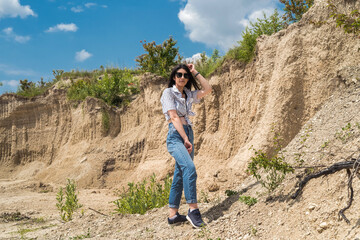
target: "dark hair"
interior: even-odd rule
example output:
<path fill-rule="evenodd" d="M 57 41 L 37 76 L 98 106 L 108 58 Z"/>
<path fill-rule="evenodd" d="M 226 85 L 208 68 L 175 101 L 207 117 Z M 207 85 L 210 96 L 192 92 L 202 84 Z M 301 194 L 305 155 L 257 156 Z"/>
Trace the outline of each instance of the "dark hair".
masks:
<path fill-rule="evenodd" d="M 192 86 L 197 90 L 200 89 L 195 79 L 191 73 L 187 65 L 185 64 L 180 64 L 173 68 L 173 69 L 171 73 L 169 78 L 169 82 L 168 87 L 171 87 L 176 84 L 175 83 L 174 79 L 176 72 L 180 69 L 184 69 L 187 73 L 189 76 L 189 80 L 185 86 L 187 89 L 191 90 Z"/>

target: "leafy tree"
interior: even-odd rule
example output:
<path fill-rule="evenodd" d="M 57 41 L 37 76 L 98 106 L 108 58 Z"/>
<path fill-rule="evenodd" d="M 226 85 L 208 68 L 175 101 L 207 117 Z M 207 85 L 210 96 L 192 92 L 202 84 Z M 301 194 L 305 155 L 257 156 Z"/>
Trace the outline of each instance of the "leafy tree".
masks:
<path fill-rule="evenodd" d="M 30 89 L 34 84 L 33 82 L 29 81 L 26 79 L 22 80 L 20 80 L 20 88 L 22 91 L 26 91 Z"/>
<path fill-rule="evenodd" d="M 195 62 L 195 64 L 197 71 L 201 73 L 201 75 L 207 77 L 217 69 L 223 62 L 224 58 L 219 55 L 219 51 L 216 49 L 215 48 L 211 56 L 212 57 L 207 57 L 204 51 L 200 56 L 200 59 Z"/>
<path fill-rule="evenodd" d="M 148 43 L 144 40 L 145 41 L 140 41 L 142 44 L 144 49 L 147 53 L 138 56 L 136 60 L 138 64 L 142 70 L 160 75 L 166 77 L 170 72 L 172 67 L 181 62 L 182 58 L 179 54 L 179 49 L 175 47 L 177 42 L 171 37 L 165 41 L 161 44 L 157 46 L 155 42 Z"/>
<path fill-rule="evenodd" d="M 314 3 L 314 0 L 278 0 L 285 5 L 284 11 L 285 11 L 283 18 L 288 24 L 299 21 L 302 17 L 303 14 L 307 12 Z"/>
<path fill-rule="evenodd" d="M 261 19 L 258 18 L 256 22 L 254 23 L 250 22 L 251 28 L 252 28 L 252 32 L 258 36 L 265 35 L 271 35 L 283 29 L 284 27 L 284 22 L 280 17 L 279 13 L 277 9 L 275 9 L 273 14 L 268 17 L 267 17 L 265 13 L 263 13 L 263 18 Z"/>
<path fill-rule="evenodd" d="M 3 86 L 3 84 L 4 83 L 0 82 L 0 86 Z"/>

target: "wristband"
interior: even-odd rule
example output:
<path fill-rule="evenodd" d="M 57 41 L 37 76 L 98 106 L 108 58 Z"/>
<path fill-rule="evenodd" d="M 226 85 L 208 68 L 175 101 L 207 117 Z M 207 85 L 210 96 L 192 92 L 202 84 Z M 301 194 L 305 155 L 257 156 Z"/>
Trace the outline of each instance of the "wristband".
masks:
<path fill-rule="evenodd" d="M 201 72 L 197 72 L 194 77 L 197 77 L 200 73 Z"/>

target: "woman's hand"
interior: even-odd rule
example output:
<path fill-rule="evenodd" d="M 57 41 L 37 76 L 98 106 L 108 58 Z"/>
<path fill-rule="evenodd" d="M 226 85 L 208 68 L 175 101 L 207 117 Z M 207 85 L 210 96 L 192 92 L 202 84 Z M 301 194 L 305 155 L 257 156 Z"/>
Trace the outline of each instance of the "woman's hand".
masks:
<path fill-rule="evenodd" d="M 192 145 L 188 139 L 187 138 L 184 142 L 184 146 L 185 146 L 189 154 L 191 154 L 192 150 Z"/>
<path fill-rule="evenodd" d="M 187 64 L 187 65 L 189 69 L 192 74 L 196 74 L 197 72 L 195 69 L 194 64 Z"/>

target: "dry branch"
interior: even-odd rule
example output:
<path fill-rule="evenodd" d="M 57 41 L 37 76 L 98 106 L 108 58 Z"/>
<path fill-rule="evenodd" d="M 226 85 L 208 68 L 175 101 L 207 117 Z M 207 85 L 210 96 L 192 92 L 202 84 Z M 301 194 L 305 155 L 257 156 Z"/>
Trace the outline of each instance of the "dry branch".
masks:
<path fill-rule="evenodd" d="M 317 173 L 306 176 L 303 180 L 299 182 L 297 191 L 291 196 L 292 200 L 296 198 L 301 194 L 302 190 L 305 186 L 311 179 L 320 177 L 325 175 L 332 174 L 341 170 L 345 169 L 347 170 L 348 180 L 348 191 L 350 191 L 348 205 L 344 208 L 339 211 L 339 215 L 349 224 L 350 222 L 346 217 L 343 212 L 348 209 L 351 205 L 353 200 L 353 194 L 352 181 L 354 176 L 358 171 L 360 163 L 360 157 L 357 159 L 352 158 L 350 161 L 348 161 L 336 163 L 325 169 L 318 172 Z M 354 169 L 352 173 L 350 169 Z"/>

